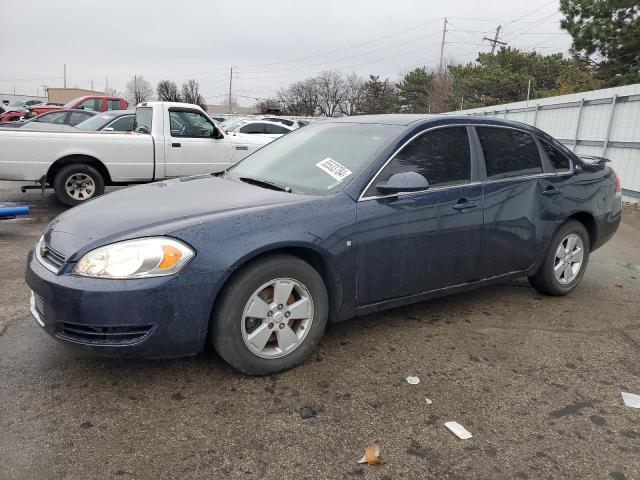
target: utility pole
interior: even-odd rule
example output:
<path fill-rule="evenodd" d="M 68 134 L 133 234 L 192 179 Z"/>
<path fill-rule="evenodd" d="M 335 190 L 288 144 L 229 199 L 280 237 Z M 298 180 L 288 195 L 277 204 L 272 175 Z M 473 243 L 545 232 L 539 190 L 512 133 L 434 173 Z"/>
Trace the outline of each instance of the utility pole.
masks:
<path fill-rule="evenodd" d="M 487 37 L 483 37 L 483 40 L 487 40 L 488 41 L 492 44 L 492 48 L 491 52 L 493 56 L 495 51 L 496 45 L 499 44 L 506 46 L 507 44 L 508 43 L 504 42 L 498 40 L 502 27 L 503 26 L 499 25 L 496 30 L 496 33 L 494 38 L 492 39 Z"/>
<path fill-rule="evenodd" d="M 527 123 L 528 114 L 528 110 L 530 97 L 531 87 L 532 80 L 533 79 L 529 78 L 528 83 L 527 96 L 526 100 L 525 115 L 525 122 L 523 123 Z"/>
<path fill-rule="evenodd" d="M 233 67 L 231 67 L 230 70 L 229 88 L 228 107 L 228 113 L 231 114 L 232 112 L 232 87 L 233 71 Z"/>
<path fill-rule="evenodd" d="M 105 76 L 105 95 L 108 91 L 108 78 L 109 77 Z"/>
<path fill-rule="evenodd" d="M 92 79 L 91 81 L 91 90 L 93 93 L 94 89 L 94 84 Z"/>
<path fill-rule="evenodd" d="M 442 73 L 443 69 L 443 63 L 444 51 L 445 41 L 447 29 L 447 17 L 444 18 L 444 23 L 442 35 L 441 47 L 440 51 L 439 68 L 439 72 Z"/>
<path fill-rule="evenodd" d="M 461 98 L 460 107 L 460 111 L 464 110 L 463 109 L 464 96 L 462 94 Z"/>

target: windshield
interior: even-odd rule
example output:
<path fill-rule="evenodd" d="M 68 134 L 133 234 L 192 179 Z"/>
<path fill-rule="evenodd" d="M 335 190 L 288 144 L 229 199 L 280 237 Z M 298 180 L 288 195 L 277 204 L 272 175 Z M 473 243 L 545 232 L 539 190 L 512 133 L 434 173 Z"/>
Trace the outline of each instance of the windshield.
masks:
<path fill-rule="evenodd" d="M 81 122 L 75 126 L 78 129 L 88 131 L 97 131 L 101 129 L 105 125 L 117 116 L 113 114 L 104 113 L 106 114 L 96 115 Z"/>
<path fill-rule="evenodd" d="M 24 105 L 25 103 L 24 101 L 18 100 L 13 100 L 15 101 L 11 101 L 8 105 L 10 107 L 20 107 Z"/>
<path fill-rule="evenodd" d="M 246 123 L 250 120 L 244 119 L 234 119 L 232 120 L 228 120 L 222 123 L 221 126 L 224 132 L 228 133 L 236 129 L 242 125 Z"/>
<path fill-rule="evenodd" d="M 228 175 L 232 178 L 238 180 L 245 178 L 271 183 L 283 187 L 290 187 L 292 191 L 299 193 L 321 194 L 338 189 L 352 178 L 355 172 L 387 144 L 390 139 L 401 131 L 403 127 L 376 124 L 334 123 L 319 123 L 293 132 L 255 152 L 229 170 Z"/>

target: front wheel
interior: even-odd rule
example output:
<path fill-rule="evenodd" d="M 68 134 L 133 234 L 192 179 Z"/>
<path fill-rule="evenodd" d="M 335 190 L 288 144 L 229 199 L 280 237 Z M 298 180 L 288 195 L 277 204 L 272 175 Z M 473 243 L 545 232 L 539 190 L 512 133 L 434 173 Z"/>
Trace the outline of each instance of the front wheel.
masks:
<path fill-rule="evenodd" d="M 70 206 L 74 206 L 100 195 L 104 193 L 104 180 L 101 174 L 93 167 L 86 164 L 78 163 L 65 166 L 55 175 L 53 183 L 55 194 L 59 201 L 65 205 Z"/>
<path fill-rule="evenodd" d="M 566 295 L 576 287 L 584 275 L 588 262 L 590 250 L 590 241 L 588 233 L 582 223 L 571 220 L 562 226 L 554 236 L 551 242 L 544 261 L 537 273 L 529 278 L 530 283 L 540 292 L 555 296 Z"/>
<path fill-rule="evenodd" d="M 213 346 L 227 363 L 246 374 L 265 375 L 276 373 L 293 367 L 305 360 L 316 346 L 326 326 L 328 315 L 328 295 L 322 278 L 314 268 L 298 258 L 288 255 L 273 255 L 256 261 L 238 272 L 224 289 L 216 303 L 212 316 L 210 332 Z"/>

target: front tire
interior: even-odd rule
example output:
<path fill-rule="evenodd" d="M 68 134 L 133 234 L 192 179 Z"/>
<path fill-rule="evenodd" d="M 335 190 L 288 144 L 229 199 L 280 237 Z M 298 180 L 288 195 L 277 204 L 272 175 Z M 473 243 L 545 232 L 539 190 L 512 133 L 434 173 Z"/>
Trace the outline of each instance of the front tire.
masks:
<path fill-rule="evenodd" d="M 268 375 L 292 368 L 306 359 L 316 346 L 324 331 L 327 321 L 329 308 L 327 292 L 322 278 L 316 270 L 305 262 L 294 256 L 277 254 L 260 259 L 239 270 L 225 287 L 215 305 L 211 320 L 210 335 L 213 346 L 225 361 L 238 370 L 251 375 Z"/>
<path fill-rule="evenodd" d="M 543 293 L 556 296 L 567 295 L 579 284 L 587 267 L 590 250 L 590 241 L 588 233 L 583 224 L 574 220 L 569 220 L 556 233 L 551 242 L 543 263 L 536 274 L 528 278 L 533 287 Z"/>
<path fill-rule="evenodd" d="M 53 183 L 54 189 L 56 196 L 61 203 L 68 206 L 75 206 L 104 193 L 104 180 L 101 174 L 93 167 L 89 165 L 80 163 L 66 165 L 55 175 Z"/>

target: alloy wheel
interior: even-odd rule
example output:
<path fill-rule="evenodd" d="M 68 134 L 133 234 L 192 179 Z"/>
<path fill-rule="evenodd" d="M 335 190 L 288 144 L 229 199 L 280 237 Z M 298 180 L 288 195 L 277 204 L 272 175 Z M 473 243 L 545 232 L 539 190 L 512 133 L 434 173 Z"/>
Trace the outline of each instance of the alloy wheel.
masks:
<path fill-rule="evenodd" d="M 296 280 L 288 278 L 278 278 L 265 283 L 252 294 L 244 308 L 241 325 L 242 339 L 252 353 L 262 358 L 273 359 L 285 356 L 302 344 L 310 329 L 314 316 L 313 300 L 306 286 Z"/>

